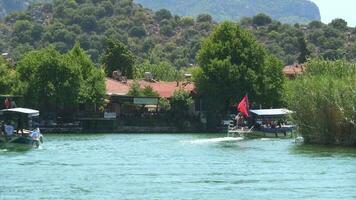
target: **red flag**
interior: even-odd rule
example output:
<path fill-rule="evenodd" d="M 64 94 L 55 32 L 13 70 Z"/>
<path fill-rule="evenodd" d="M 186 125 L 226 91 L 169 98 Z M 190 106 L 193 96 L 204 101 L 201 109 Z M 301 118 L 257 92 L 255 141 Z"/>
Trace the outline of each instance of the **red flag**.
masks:
<path fill-rule="evenodd" d="M 249 117 L 249 107 L 248 98 L 246 94 L 240 103 L 239 103 L 237 108 L 239 112 L 241 112 L 244 116 L 245 117 Z"/>

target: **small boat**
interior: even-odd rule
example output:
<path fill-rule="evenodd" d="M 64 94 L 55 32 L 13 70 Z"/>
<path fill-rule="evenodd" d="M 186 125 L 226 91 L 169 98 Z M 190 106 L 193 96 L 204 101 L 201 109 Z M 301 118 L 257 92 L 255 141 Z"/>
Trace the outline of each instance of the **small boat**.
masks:
<path fill-rule="evenodd" d="M 224 122 L 224 125 L 228 125 L 228 136 L 233 136 L 252 138 L 260 137 L 267 138 L 292 138 L 292 132 L 296 126 L 289 124 L 286 117 L 294 112 L 284 108 L 278 109 L 267 109 L 249 110 L 249 104 L 247 94 L 237 106 L 238 114 L 234 118 L 234 120 L 229 120 Z"/>
<path fill-rule="evenodd" d="M 253 133 L 249 136 L 256 137 L 279 138 L 292 138 L 292 132 L 295 128 L 295 125 L 291 124 L 287 121 L 287 116 L 294 112 L 287 109 L 282 108 L 280 109 L 268 109 L 250 110 L 253 126 L 255 127 Z"/>
<path fill-rule="evenodd" d="M 43 136 L 40 131 L 40 130 L 35 123 L 39 116 L 39 112 L 40 111 L 26 108 L 13 108 L 7 109 L 0 110 L 0 120 L 1 124 L 0 139 L 0 146 L 7 148 L 16 147 L 26 147 L 31 148 L 35 147 L 38 148 L 43 142 Z"/>

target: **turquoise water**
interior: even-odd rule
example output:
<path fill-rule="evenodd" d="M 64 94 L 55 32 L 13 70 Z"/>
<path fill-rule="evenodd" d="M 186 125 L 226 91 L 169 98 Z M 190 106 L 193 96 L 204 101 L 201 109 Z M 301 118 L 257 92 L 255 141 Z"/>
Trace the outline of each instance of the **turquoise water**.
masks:
<path fill-rule="evenodd" d="M 216 200 L 239 199 L 356 199 L 356 150 L 350 149 L 311 147 L 299 147 L 294 145 L 291 140 L 272 140 L 222 141 L 215 139 L 219 135 L 195 135 L 191 134 L 175 135 L 164 134 L 144 135 L 135 135 L 123 134 L 121 135 L 47 135 L 45 145 L 40 149 L 28 151 L 22 151 L 0 150 L 0 199 L 108 199 L 212 199 Z"/>

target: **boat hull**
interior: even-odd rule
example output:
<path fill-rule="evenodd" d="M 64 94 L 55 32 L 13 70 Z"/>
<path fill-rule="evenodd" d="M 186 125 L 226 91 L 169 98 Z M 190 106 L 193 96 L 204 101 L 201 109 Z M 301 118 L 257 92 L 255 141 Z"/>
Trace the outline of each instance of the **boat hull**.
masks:
<path fill-rule="evenodd" d="M 3 136 L 1 136 L 0 139 L 0 145 L 7 147 L 5 148 L 12 147 L 21 147 L 19 146 L 30 148 L 38 148 L 42 143 L 42 135 L 40 139 L 34 139 L 28 136 L 15 136 L 10 138 L 6 138 Z"/>

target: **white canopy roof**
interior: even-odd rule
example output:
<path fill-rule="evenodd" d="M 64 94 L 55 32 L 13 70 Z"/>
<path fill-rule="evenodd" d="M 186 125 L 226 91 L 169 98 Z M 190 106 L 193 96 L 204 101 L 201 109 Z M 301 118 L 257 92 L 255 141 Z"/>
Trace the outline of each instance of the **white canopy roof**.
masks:
<path fill-rule="evenodd" d="M 38 116 L 39 116 L 39 112 L 40 111 L 31 109 L 25 108 L 13 108 L 9 109 L 4 109 L 0 111 L 1 116 L 4 112 L 10 112 L 19 113 L 26 114 L 31 117 Z"/>
<path fill-rule="evenodd" d="M 250 110 L 250 112 L 255 114 L 259 116 L 270 116 L 287 115 L 292 113 L 294 112 L 284 108 L 282 109 L 266 109 L 254 110 Z"/>

